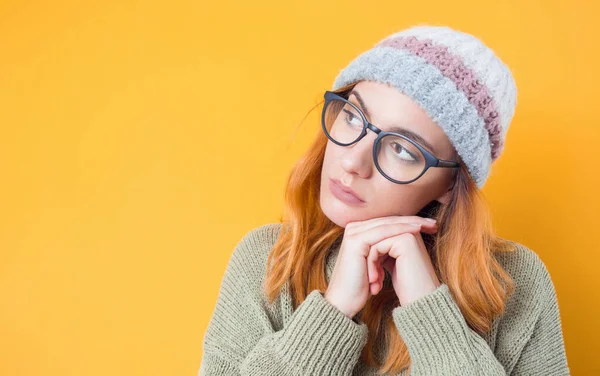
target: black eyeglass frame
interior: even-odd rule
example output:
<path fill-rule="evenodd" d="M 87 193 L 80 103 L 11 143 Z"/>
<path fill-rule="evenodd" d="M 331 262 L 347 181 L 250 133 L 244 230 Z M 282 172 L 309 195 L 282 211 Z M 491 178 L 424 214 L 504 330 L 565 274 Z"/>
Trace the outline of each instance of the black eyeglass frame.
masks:
<path fill-rule="evenodd" d="M 455 161 L 443 160 L 439 159 L 418 143 L 407 137 L 399 133 L 383 131 L 368 121 L 363 112 L 355 105 L 347 99 L 337 93 L 330 91 L 325 91 L 324 97 L 325 101 L 323 107 L 321 121 L 323 130 L 328 139 L 340 146 L 349 146 L 359 141 L 367 135 L 367 128 L 378 135 L 374 141 L 373 148 L 373 160 L 378 171 L 387 179 L 396 184 L 409 184 L 419 179 L 430 167 L 451 168 L 461 167 L 459 163 Z M 415 178 L 409 181 L 399 181 L 392 178 L 386 174 L 380 167 L 377 160 L 381 145 L 380 141 L 387 135 L 397 136 L 404 139 L 412 144 L 421 151 L 425 158 L 426 163 L 422 172 Z M 354 108 L 362 118 L 363 126 L 361 133 L 356 140 L 349 143 L 340 143 L 332 138 L 327 130 L 325 117 L 328 104 L 333 100 L 341 100 Z"/>

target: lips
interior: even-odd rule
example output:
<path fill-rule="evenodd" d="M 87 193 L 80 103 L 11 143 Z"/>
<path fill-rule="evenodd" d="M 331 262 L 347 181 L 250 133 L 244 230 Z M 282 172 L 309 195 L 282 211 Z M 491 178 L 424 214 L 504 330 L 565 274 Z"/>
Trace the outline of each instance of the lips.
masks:
<path fill-rule="evenodd" d="M 346 186 L 343 185 L 340 180 L 336 179 L 332 179 L 331 178 L 330 183 L 334 185 L 334 187 L 343 192 L 345 197 L 348 198 L 355 203 L 364 203 L 364 200 L 355 192 L 350 188 Z"/>

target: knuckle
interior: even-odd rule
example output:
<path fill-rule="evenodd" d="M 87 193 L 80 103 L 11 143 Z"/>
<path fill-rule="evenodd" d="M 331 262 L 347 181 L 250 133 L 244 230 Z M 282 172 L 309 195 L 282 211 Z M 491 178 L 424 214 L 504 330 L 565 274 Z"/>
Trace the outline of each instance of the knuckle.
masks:
<path fill-rule="evenodd" d="M 408 232 L 405 232 L 400 234 L 396 237 L 397 241 L 398 242 L 394 242 L 395 247 L 399 242 L 404 242 L 411 238 L 412 237 L 414 237 L 412 233 Z"/>

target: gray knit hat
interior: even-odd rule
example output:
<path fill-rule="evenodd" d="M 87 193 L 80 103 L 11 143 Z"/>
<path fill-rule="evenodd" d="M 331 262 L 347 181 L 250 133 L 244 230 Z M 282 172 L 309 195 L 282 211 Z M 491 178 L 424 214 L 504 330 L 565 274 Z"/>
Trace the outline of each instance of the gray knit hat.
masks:
<path fill-rule="evenodd" d="M 419 104 L 432 120 L 441 127 L 466 165 L 471 176 L 479 188 L 482 188 L 490 172 L 491 165 L 499 156 L 503 149 L 506 133 L 514 113 L 516 102 L 516 86 L 509 68 L 495 55 L 493 51 L 472 35 L 443 26 L 426 26 L 420 25 L 397 32 L 381 40 L 372 48 L 359 55 L 340 71 L 335 79 L 332 90 L 336 90 L 351 83 L 363 80 L 369 80 L 387 83 L 395 87 Z"/>

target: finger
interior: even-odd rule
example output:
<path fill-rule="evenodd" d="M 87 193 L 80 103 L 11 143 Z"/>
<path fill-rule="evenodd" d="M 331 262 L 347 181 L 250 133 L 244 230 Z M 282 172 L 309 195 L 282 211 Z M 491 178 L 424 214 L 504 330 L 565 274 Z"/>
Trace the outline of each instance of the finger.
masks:
<path fill-rule="evenodd" d="M 369 283 L 377 283 L 381 284 L 385 277 L 384 272 L 383 265 L 383 261 L 389 257 L 387 253 L 390 249 L 379 249 L 373 245 L 370 249 L 367 259 L 368 275 Z"/>
<path fill-rule="evenodd" d="M 369 254 L 367 257 L 367 261 L 368 275 L 369 283 L 375 283 L 378 279 L 378 274 L 377 265 L 379 264 L 381 256 L 374 247 L 370 247 Z"/>
<path fill-rule="evenodd" d="M 360 255 L 366 259 L 369 255 L 371 246 L 387 238 L 400 234 L 408 232 L 418 232 L 422 225 L 414 225 L 401 223 L 382 225 L 358 234 L 354 234 L 351 236 L 346 236 L 346 239 L 350 239 L 351 242 L 355 243 Z"/>
<path fill-rule="evenodd" d="M 367 257 L 368 280 L 370 285 L 372 295 L 376 294 L 381 290 L 384 278 L 385 277 L 382 262 L 387 258 L 392 246 L 397 240 L 398 234 L 395 235 L 370 247 L 368 256 Z M 418 229 L 421 226 L 412 226 Z"/>
<path fill-rule="evenodd" d="M 418 216 L 386 216 L 384 217 L 378 217 L 363 221 L 351 222 L 352 226 L 349 228 L 347 227 L 350 233 L 358 232 L 362 232 L 372 228 L 378 226 L 385 224 L 398 223 L 419 223 L 429 228 L 437 226 L 437 223 L 428 221 L 426 218 Z"/>
<path fill-rule="evenodd" d="M 434 234 L 438 231 L 438 227 L 437 224 L 433 224 L 432 226 L 421 226 L 421 232 L 429 234 Z"/>
<path fill-rule="evenodd" d="M 417 242 L 421 248 L 426 249 L 426 247 L 424 243 L 424 241 L 420 233 L 413 233 L 414 236 Z"/>
<path fill-rule="evenodd" d="M 419 232 L 421 228 L 420 224 L 415 225 L 404 223 L 392 223 L 375 227 L 360 234 L 359 240 L 366 246 L 365 258 L 369 255 L 370 247 L 386 239 L 401 234 L 409 232 Z M 385 253 L 382 249 L 379 253 Z"/>
<path fill-rule="evenodd" d="M 371 295 L 375 295 L 379 292 L 378 291 L 377 283 L 370 283 L 370 285 L 369 286 Z"/>
<path fill-rule="evenodd" d="M 378 285 L 377 293 L 379 293 L 383 287 L 383 283 L 385 276 L 385 272 L 383 268 L 383 264 L 382 263 L 378 263 L 377 268 L 378 266 L 378 276 L 377 287 Z M 386 256 L 386 258 L 384 260 L 388 258 Z"/>
<path fill-rule="evenodd" d="M 361 239 L 369 248 L 367 256 L 371 256 L 371 260 L 378 260 L 386 255 L 389 251 L 390 246 L 393 242 L 394 237 L 406 233 L 412 233 L 419 232 L 421 228 L 420 224 L 416 225 L 400 223 L 395 224 L 381 225 L 365 232 L 361 234 Z M 371 255 L 371 252 L 375 252 L 375 254 Z M 387 243 L 383 241 L 387 239 Z"/>
<path fill-rule="evenodd" d="M 421 247 L 416 237 L 420 237 L 420 233 L 413 233 L 411 234 L 405 233 L 392 238 L 388 238 L 381 242 L 381 247 L 386 247 L 390 249 L 388 253 L 389 256 L 395 259 L 399 258 L 404 250 L 408 247 Z"/>
<path fill-rule="evenodd" d="M 372 247 L 367 258 L 368 274 L 368 278 L 370 285 L 372 294 L 375 295 L 382 289 L 383 281 L 385 277 L 385 273 L 382 264 L 384 259 L 388 258 L 387 254 L 383 253 L 379 253 L 374 247 Z"/>
<path fill-rule="evenodd" d="M 382 260 L 387 256 L 385 251 L 378 252 L 376 248 L 371 247 L 369 250 L 369 254 L 367 257 L 367 271 L 369 275 L 369 283 L 377 282 L 380 278 L 383 271 L 381 267 Z"/>
<path fill-rule="evenodd" d="M 353 233 L 363 232 L 373 228 L 379 226 L 386 224 L 401 223 L 407 223 L 405 224 L 415 223 L 423 225 L 424 228 L 436 228 L 438 223 L 427 221 L 425 218 L 416 216 L 389 216 L 387 217 L 381 217 L 372 219 L 367 221 L 359 222 L 354 222 L 352 227 L 347 228 L 347 232 L 352 234 Z"/>
<path fill-rule="evenodd" d="M 437 223 L 429 221 L 427 217 L 424 217 L 416 215 L 392 215 L 386 216 L 376 217 L 369 219 L 361 221 L 357 221 L 351 222 L 354 226 L 359 227 L 365 225 L 378 225 L 392 221 L 403 220 L 409 222 L 415 222 L 427 224 L 430 223 Z"/>

